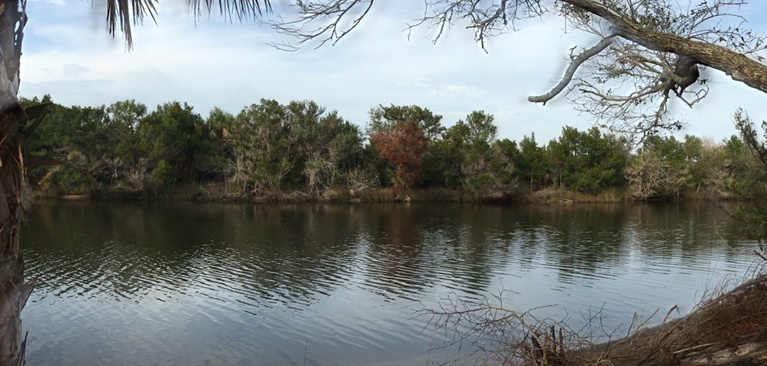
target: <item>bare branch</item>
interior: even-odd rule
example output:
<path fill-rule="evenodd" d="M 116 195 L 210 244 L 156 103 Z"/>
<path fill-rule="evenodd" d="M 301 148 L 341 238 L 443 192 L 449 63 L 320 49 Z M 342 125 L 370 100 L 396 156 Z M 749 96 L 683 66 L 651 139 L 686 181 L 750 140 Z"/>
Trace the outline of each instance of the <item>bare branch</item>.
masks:
<path fill-rule="evenodd" d="M 448 27 L 456 22 L 474 31 L 476 41 L 485 49 L 487 39 L 500 34 L 509 29 L 514 29 L 514 21 L 542 15 L 544 11 L 539 0 L 502 0 L 495 2 L 480 0 L 426 0 L 423 16 L 407 26 L 408 30 L 424 25 L 435 31 L 433 42 L 437 41 Z M 369 12 L 375 0 L 294 0 L 299 13 L 294 20 L 280 20 L 270 23 L 272 28 L 295 39 L 292 43 L 272 44 L 280 49 L 294 50 L 312 41 L 319 42 L 315 47 L 320 47 L 326 43 L 335 44 L 357 26 Z M 352 20 L 344 20 L 351 16 Z"/>
<path fill-rule="evenodd" d="M 767 53 L 767 39 L 741 27 L 746 20 L 736 12 L 746 0 L 711 0 L 683 5 L 673 0 L 558 0 L 551 8 L 564 17 L 568 25 L 601 37 L 600 42 L 570 59 L 570 64 L 559 82 L 548 93 L 527 98 L 531 102 L 544 104 L 567 90 L 579 91 L 583 98 L 574 98 L 576 109 L 593 114 L 602 126 L 618 125 L 617 131 L 632 131 L 645 135 L 664 128 L 679 129 L 682 122 L 672 120 L 669 110 L 676 98 L 688 106 L 693 106 L 708 94 L 708 85 L 700 77 L 702 68 L 708 67 L 722 71 L 756 89 L 767 93 L 767 66 L 762 63 Z M 486 51 L 486 40 L 515 28 L 515 21 L 539 16 L 547 11 L 541 0 L 424 0 L 424 12 L 414 21 L 406 25 L 409 31 L 423 25 L 432 31 L 431 37 L 435 43 L 454 24 L 474 32 L 474 38 Z M 298 10 L 297 18 L 270 23 L 278 32 L 292 36 L 295 42 L 276 45 L 280 49 L 292 50 L 309 43 L 317 47 L 328 43 L 335 44 L 355 29 L 369 13 L 375 0 L 291 0 Z"/>
<path fill-rule="evenodd" d="M 528 97 L 528 101 L 536 103 L 542 103 L 543 105 L 561 92 L 570 84 L 575 73 L 582 63 L 601 52 L 606 48 L 612 44 L 614 36 L 612 35 L 603 39 L 594 46 L 584 51 L 572 60 L 562 79 L 552 90 L 545 94 L 538 96 L 532 96 Z"/>
<path fill-rule="evenodd" d="M 318 45 L 314 48 L 318 48 L 329 42 L 335 44 L 356 28 L 370 11 L 374 2 L 373 0 L 332 0 L 327 2 L 319 1 L 310 1 L 306 2 L 300 0 L 295 3 L 300 13 L 296 20 L 271 22 L 270 26 L 278 32 L 287 35 L 298 40 L 294 43 L 273 43 L 272 45 L 280 49 L 292 51 L 311 41 L 317 41 Z M 353 17 L 349 25 L 344 22 L 349 16 Z M 358 10 L 362 3 L 362 11 Z M 313 25 L 320 22 L 318 26 Z"/>

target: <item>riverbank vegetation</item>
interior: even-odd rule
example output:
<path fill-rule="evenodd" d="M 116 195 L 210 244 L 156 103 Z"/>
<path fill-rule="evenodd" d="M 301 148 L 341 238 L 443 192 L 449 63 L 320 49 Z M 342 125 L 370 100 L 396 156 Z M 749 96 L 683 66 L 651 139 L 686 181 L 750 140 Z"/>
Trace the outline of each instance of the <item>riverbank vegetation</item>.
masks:
<path fill-rule="evenodd" d="M 481 304 L 472 303 L 459 299 L 452 299 L 440 308 L 422 310 L 421 315 L 431 317 L 430 325 L 451 335 L 444 346 L 471 345 L 474 350 L 470 357 L 477 358 L 476 364 L 488 365 L 555 366 L 631 365 L 636 366 L 663 365 L 694 366 L 715 365 L 720 366 L 767 365 L 767 274 L 764 270 L 767 259 L 762 251 L 755 253 L 761 258 L 747 277 L 728 287 L 728 281 L 707 294 L 688 315 L 674 319 L 679 310 L 676 306 L 663 313 L 657 311 L 648 318 L 642 318 L 636 315 L 627 329 L 609 329 L 602 326 L 602 314 L 598 311 L 590 315 L 582 329 L 573 329 L 570 319 L 541 318 L 536 315 L 542 309 L 532 309 L 525 312 L 517 312 L 502 306 L 502 294 L 497 297 L 498 306 L 488 302 Z M 647 324 L 659 324 L 653 327 Z"/>
<path fill-rule="evenodd" d="M 216 108 L 204 118 L 185 103 L 169 102 L 152 109 L 132 99 L 98 107 L 56 106 L 29 142 L 31 181 L 43 196 L 56 197 L 76 195 L 114 197 L 174 196 L 224 200 L 410 200 L 433 201 L 490 200 L 528 200 L 540 202 L 612 202 L 626 200 L 664 200 L 688 198 L 729 199 L 745 191 L 759 164 L 740 136 L 718 141 L 689 135 L 680 140 L 672 136 L 649 136 L 637 147 L 623 136 L 603 132 L 595 127 L 583 132 L 566 126 L 559 137 L 545 143 L 537 141 L 533 132 L 517 141 L 498 138 L 493 116 L 477 110 L 458 121 L 443 121 L 442 116 L 420 106 L 374 106 L 364 129 L 312 101 L 295 101 L 285 104 L 266 99 L 246 107 L 235 115 Z M 50 102 L 50 96 L 22 100 L 27 106 Z M 743 132 L 748 123 L 739 125 Z"/>

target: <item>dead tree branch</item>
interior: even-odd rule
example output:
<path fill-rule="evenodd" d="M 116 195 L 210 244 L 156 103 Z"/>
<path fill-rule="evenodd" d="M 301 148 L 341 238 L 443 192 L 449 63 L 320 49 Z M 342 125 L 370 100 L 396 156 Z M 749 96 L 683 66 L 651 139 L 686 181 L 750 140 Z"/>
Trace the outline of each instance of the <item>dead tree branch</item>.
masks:
<path fill-rule="evenodd" d="M 425 0 L 423 13 L 405 27 L 411 32 L 414 27 L 424 26 L 433 31 L 432 37 L 435 43 L 450 26 L 457 25 L 474 32 L 474 39 L 485 50 L 488 39 L 510 30 L 516 30 L 515 21 L 536 17 L 552 11 L 563 17 L 569 26 L 601 37 L 600 42 L 571 59 L 570 65 L 549 93 L 528 97 L 529 102 L 544 104 L 566 90 L 579 91 L 584 98 L 576 98 L 576 109 L 593 114 L 600 125 L 610 127 L 617 132 L 629 132 L 647 135 L 666 128 L 677 129 L 683 125 L 672 116 L 673 99 L 691 107 L 708 95 L 708 86 L 704 74 L 706 68 L 716 69 L 753 88 L 767 93 L 767 65 L 762 63 L 767 49 L 767 38 L 742 27 L 745 19 L 737 14 L 739 7 L 746 4 L 745 0 L 713 0 L 682 5 L 672 0 L 560 0 L 547 9 L 541 0 Z M 359 26 L 369 13 L 375 0 L 292 0 L 298 11 L 297 18 L 270 23 L 274 29 L 291 37 L 294 42 L 274 46 L 291 51 L 312 41 L 318 47 L 328 43 L 335 44 Z"/>
<path fill-rule="evenodd" d="M 296 50 L 308 42 L 317 41 L 316 49 L 328 43 L 335 44 L 356 28 L 370 11 L 373 5 L 374 0 L 335 0 L 327 2 L 317 1 L 304 1 L 298 0 L 295 5 L 299 10 L 299 15 L 297 19 L 284 22 L 282 21 L 270 23 L 270 26 L 278 32 L 288 35 L 297 40 L 295 43 L 272 43 L 274 47 L 283 50 L 292 51 Z M 347 25 L 346 20 L 351 15 L 352 19 Z M 363 3 L 361 11 L 357 12 Z"/>
<path fill-rule="evenodd" d="M 609 36 L 604 38 L 594 46 L 584 51 L 572 60 L 563 77 L 560 81 L 552 90 L 545 94 L 537 96 L 532 96 L 528 97 L 528 101 L 535 103 L 541 103 L 544 105 L 560 93 L 571 83 L 576 71 L 584 62 L 598 54 L 611 45 L 613 41 L 614 35 Z"/>

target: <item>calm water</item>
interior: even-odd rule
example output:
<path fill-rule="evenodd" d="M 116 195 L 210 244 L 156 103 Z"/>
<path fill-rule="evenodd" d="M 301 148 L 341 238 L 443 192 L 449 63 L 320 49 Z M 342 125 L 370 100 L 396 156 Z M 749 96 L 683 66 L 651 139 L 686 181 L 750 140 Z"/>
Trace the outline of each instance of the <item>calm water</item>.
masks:
<path fill-rule="evenodd" d="M 648 315 L 660 307 L 663 313 L 677 303 L 685 314 L 702 294 L 725 276 L 741 277 L 752 260 L 753 243 L 740 239 L 739 228 L 714 207 L 703 205 L 606 205 L 540 206 L 431 205 L 289 205 L 277 206 L 115 203 L 105 202 L 39 202 L 22 237 L 28 276 L 39 276 L 39 284 L 22 316 L 29 335 L 27 359 L 29 365 L 306 365 L 430 364 L 455 358 L 457 349 L 429 351 L 445 341 L 441 332 L 422 331 L 428 319 L 412 315 L 420 309 L 437 307 L 456 297 L 472 301 L 503 293 L 503 305 L 517 311 L 552 304 L 536 314 L 559 319 L 568 315 L 575 325 L 601 307 L 608 327 L 626 326 L 635 312 Z"/>

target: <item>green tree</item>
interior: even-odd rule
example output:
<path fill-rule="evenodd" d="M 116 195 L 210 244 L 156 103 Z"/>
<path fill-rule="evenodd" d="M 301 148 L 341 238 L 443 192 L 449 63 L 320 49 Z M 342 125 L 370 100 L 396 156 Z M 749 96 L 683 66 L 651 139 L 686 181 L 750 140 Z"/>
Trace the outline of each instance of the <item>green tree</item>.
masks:
<path fill-rule="evenodd" d="M 689 185 L 690 179 L 690 166 L 685 151 L 684 144 L 672 136 L 669 137 L 652 136 L 644 141 L 643 145 L 631 160 L 626 170 L 627 187 L 629 195 L 638 200 L 653 199 L 667 199 L 679 197 L 683 189 Z"/>
<path fill-rule="evenodd" d="M 305 188 L 309 195 L 317 197 L 333 185 L 342 183 L 350 169 L 360 160 L 362 138 L 359 128 L 346 121 L 335 111 L 328 112 L 313 101 L 305 101 L 301 102 L 293 101 L 286 106 L 289 134 L 289 138 L 294 146 L 291 157 L 293 169 L 289 178 L 292 187 Z"/>
<path fill-rule="evenodd" d="M 270 194 L 278 196 L 282 189 L 301 190 L 316 198 L 323 194 L 327 188 L 337 184 L 347 184 L 350 172 L 357 171 L 354 185 L 361 189 L 359 178 L 370 173 L 360 167 L 363 159 L 362 138 L 359 128 L 346 121 L 335 111 L 327 112 L 313 101 L 294 101 L 284 106 L 274 100 L 261 100 L 260 104 L 255 104 L 244 110 L 232 121 L 231 128 L 232 160 L 234 180 L 242 184 L 245 191 L 258 195 Z"/>
<path fill-rule="evenodd" d="M 232 114 L 215 107 L 210 112 L 205 122 L 209 130 L 209 136 L 212 146 L 211 152 L 208 156 L 209 162 L 213 168 L 212 174 L 215 180 L 226 182 L 227 190 L 229 189 L 230 178 L 234 176 L 235 168 L 232 162 L 234 161 L 233 140 L 232 132 L 235 124 L 235 118 Z"/>
<path fill-rule="evenodd" d="M 155 170 L 160 161 L 165 161 L 172 169 L 176 178 L 188 182 L 195 182 L 198 178 L 198 172 L 205 172 L 214 170 L 208 163 L 207 158 L 213 150 L 210 140 L 210 132 L 202 117 L 193 111 L 193 108 L 185 103 L 171 102 L 158 107 L 151 113 L 139 121 L 137 132 L 139 136 L 141 147 L 149 157 L 148 169 Z M 154 181 L 161 186 L 164 182 Z"/>
<path fill-rule="evenodd" d="M 463 177 L 461 172 L 462 158 L 462 148 L 464 143 L 465 137 L 462 130 L 452 126 L 443 133 L 442 138 L 430 141 L 425 152 L 421 160 L 421 165 L 422 179 L 421 183 L 423 187 L 442 187 L 446 188 L 457 189 L 461 187 Z"/>
<path fill-rule="evenodd" d="M 688 181 L 688 187 L 698 193 L 702 193 L 712 198 L 730 198 L 733 193 L 728 187 L 732 179 L 732 174 L 728 166 L 725 144 L 717 144 L 712 140 L 708 138 L 701 139 L 695 136 L 685 135 L 684 147 L 687 163 L 689 167 L 690 177 Z"/>
<path fill-rule="evenodd" d="M 467 116 L 465 121 L 460 120 L 451 128 L 456 130 L 456 135 L 464 137 L 461 147 L 461 178 L 463 188 L 478 194 L 489 194 L 508 190 L 509 186 L 512 181 L 513 166 L 509 158 L 496 143 L 497 128 L 493 123 L 494 117 L 482 111 L 474 111 Z"/>
<path fill-rule="evenodd" d="M 148 183 L 158 186 L 167 186 L 168 180 L 153 180 L 157 175 L 152 174 L 161 160 L 171 168 L 173 176 L 172 182 L 193 182 L 215 178 L 221 161 L 216 155 L 213 138 L 209 127 L 190 107 L 176 102 L 164 104 L 148 115 L 146 105 L 131 100 L 116 102 L 107 107 L 58 107 L 48 116 L 49 122 L 41 125 L 30 141 L 31 156 L 42 157 L 44 161 L 58 162 L 55 166 L 43 166 L 31 174 L 44 189 L 55 189 L 70 193 L 95 193 L 104 188 L 133 191 L 143 191 Z"/>
<path fill-rule="evenodd" d="M 440 138 L 445 129 L 441 124 L 442 116 L 434 114 L 429 109 L 414 105 L 412 106 L 403 106 L 391 105 L 387 107 L 381 106 L 371 109 L 370 114 L 370 121 L 368 125 L 368 133 L 371 135 L 381 130 L 392 129 L 394 124 L 404 121 L 413 121 L 416 128 L 424 131 L 425 138 L 430 141 Z"/>
<path fill-rule="evenodd" d="M 518 176 L 521 181 L 526 182 L 531 190 L 539 189 L 552 183 L 552 179 L 549 170 L 553 169 L 553 165 L 549 158 L 546 148 L 537 144 L 534 133 L 529 137 L 525 135 L 519 144 L 519 154 L 516 163 Z"/>
<path fill-rule="evenodd" d="M 580 132 L 576 129 L 571 127 L 564 127 L 561 135 L 558 140 L 551 141 L 549 145 L 549 151 L 556 166 L 559 182 L 566 187 L 580 191 L 594 193 L 605 188 L 616 187 L 622 184 L 623 172 L 628 154 L 625 141 L 611 134 L 603 135 L 598 128 L 594 127 L 585 132 Z"/>
<path fill-rule="evenodd" d="M 289 157 L 291 152 L 292 146 L 285 121 L 285 108 L 276 101 L 262 99 L 259 104 L 254 104 L 240 112 L 235 119 L 233 129 L 233 145 L 235 173 L 234 180 L 242 185 L 243 190 L 255 195 L 274 194 L 279 193 L 282 181 L 293 167 Z"/>
<path fill-rule="evenodd" d="M 703 139 L 696 136 L 689 135 L 685 135 L 684 140 L 682 143 L 685 157 L 685 162 L 689 170 L 689 178 L 687 184 L 690 188 L 694 188 L 696 191 L 700 191 L 710 178 L 708 168 L 712 168 L 710 160 Z"/>
<path fill-rule="evenodd" d="M 169 163 L 165 160 L 159 160 L 156 165 L 152 172 L 152 177 L 154 184 L 162 188 L 167 188 L 172 185 L 176 178 L 176 173 Z"/>
<path fill-rule="evenodd" d="M 35 182 L 45 189 L 52 188 L 59 188 L 68 193 L 87 193 L 100 188 L 102 182 L 111 179 L 112 175 L 108 162 L 112 152 L 112 146 L 108 143 L 109 139 L 105 132 L 110 120 L 105 107 L 67 107 L 57 106 L 48 117 L 48 123 L 42 124 L 37 128 L 35 135 L 31 137 L 28 148 L 32 156 L 48 162 L 54 162 L 53 166 L 46 164 L 34 170 L 31 175 Z"/>
<path fill-rule="evenodd" d="M 767 199 L 767 144 L 765 140 L 767 136 L 767 121 L 763 121 L 761 125 L 763 138 L 759 138 L 756 128 L 747 114 L 740 109 L 735 115 L 736 128 L 739 130 L 743 144 L 748 150 L 753 159 L 751 163 L 753 167 L 736 170 L 737 185 L 732 188 L 736 190 L 738 198 L 748 200 L 748 202 L 736 206 L 732 212 L 733 216 L 747 225 L 747 235 L 760 240 L 767 238 Z M 731 143 L 729 147 L 731 155 L 738 156 L 737 150 L 742 150 L 742 146 L 739 146 L 735 143 Z"/>
<path fill-rule="evenodd" d="M 112 176 L 111 187 L 122 187 L 132 190 L 140 190 L 144 188 L 146 167 L 148 160 L 141 150 L 140 141 L 137 131 L 140 121 L 146 117 L 148 110 L 146 106 L 133 100 L 114 102 L 106 110 L 110 117 L 108 125 L 104 129 L 103 134 L 106 139 L 101 141 L 111 147 L 109 154 L 103 157 Z"/>
<path fill-rule="evenodd" d="M 722 164 L 726 174 L 725 181 L 725 185 L 727 192 L 731 193 L 736 197 L 747 195 L 749 190 L 748 187 L 755 179 L 759 179 L 759 166 L 754 154 L 739 136 L 731 136 L 728 140 L 724 141 L 722 148 Z M 751 176 L 753 174 L 758 176 Z"/>

